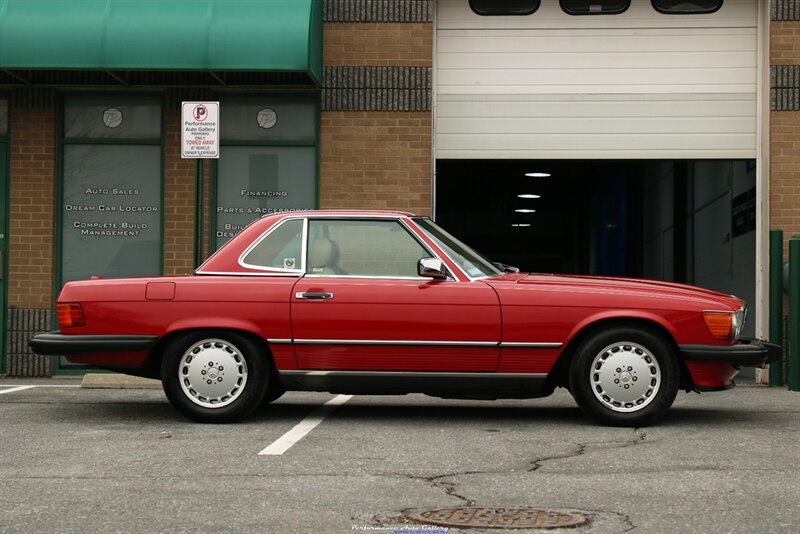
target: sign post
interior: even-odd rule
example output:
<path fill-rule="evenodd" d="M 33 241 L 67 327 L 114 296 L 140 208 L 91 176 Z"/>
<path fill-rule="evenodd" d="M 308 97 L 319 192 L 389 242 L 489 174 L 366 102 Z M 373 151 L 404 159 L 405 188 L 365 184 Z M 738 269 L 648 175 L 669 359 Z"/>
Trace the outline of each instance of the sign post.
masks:
<path fill-rule="evenodd" d="M 196 266 L 200 265 L 204 258 L 203 252 L 204 220 L 203 216 L 204 206 L 204 159 L 219 159 L 219 102 L 182 102 L 182 112 L 181 157 L 185 159 L 197 159 L 196 204 L 196 241 L 195 262 Z"/>

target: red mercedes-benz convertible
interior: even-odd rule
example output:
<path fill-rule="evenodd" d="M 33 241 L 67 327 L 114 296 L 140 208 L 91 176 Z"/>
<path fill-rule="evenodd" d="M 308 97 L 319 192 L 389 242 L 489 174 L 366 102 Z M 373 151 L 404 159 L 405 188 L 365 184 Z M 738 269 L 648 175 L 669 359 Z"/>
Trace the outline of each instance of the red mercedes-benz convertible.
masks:
<path fill-rule="evenodd" d="M 663 417 L 680 389 L 708 391 L 731 387 L 738 368 L 780 358 L 780 347 L 738 337 L 745 318 L 745 304 L 734 296 L 667 282 L 565 275 L 525 274 L 487 260 L 426 218 L 398 212 L 315 211 L 266 216 L 252 223 L 203 264 L 193 276 L 92 280 L 67 283 L 56 302 L 60 331 L 35 336 L 29 344 L 38 354 L 65 355 L 71 361 L 161 380 L 168 399 L 183 415 L 200 422 L 232 422 L 244 417 L 261 404 L 275 399 L 289 389 L 361 394 L 403 394 L 417 392 L 444 398 L 529 398 L 549 395 L 557 387 L 567 387 L 583 411 L 603 424 L 641 426 Z"/>

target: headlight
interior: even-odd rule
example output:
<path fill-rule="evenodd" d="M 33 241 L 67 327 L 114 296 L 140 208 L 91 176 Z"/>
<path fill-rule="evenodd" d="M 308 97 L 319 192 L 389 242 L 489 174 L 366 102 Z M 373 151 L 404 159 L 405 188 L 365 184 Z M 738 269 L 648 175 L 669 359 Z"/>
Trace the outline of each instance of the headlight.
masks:
<path fill-rule="evenodd" d="M 745 313 L 745 309 L 743 308 L 735 312 L 723 311 L 703 311 L 703 318 L 710 332 L 715 338 L 732 341 L 738 339 L 744 323 Z"/>

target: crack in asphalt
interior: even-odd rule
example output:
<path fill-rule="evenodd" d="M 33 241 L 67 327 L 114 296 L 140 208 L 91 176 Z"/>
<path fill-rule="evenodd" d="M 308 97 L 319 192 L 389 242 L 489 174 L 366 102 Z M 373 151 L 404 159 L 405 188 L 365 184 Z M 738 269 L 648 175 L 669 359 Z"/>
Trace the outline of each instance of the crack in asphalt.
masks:
<path fill-rule="evenodd" d="M 460 476 L 507 473 L 508 469 L 503 470 L 470 470 L 453 472 L 431 476 L 423 476 L 404 473 L 377 473 L 373 476 L 386 477 L 398 477 L 425 483 L 435 489 L 444 491 L 445 495 L 457 499 L 463 506 L 477 506 L 477 501 L 469 498 L 460 492 L 456 483 L 445 480 Z M 530 467 L 520 472 L 534 472 L 541 468 L 546 462 L 581 456 L 590 452 L 609 446 L 620 449 L 635 446 L 645 441 L 647 433 L 638 428 L 633 428 L 634 438 L 625 440 L 614 440 L 590 443 L 577 443 L 577 449 L 565 454 L 542 457 L 529 462 Z M 623 532 L 630 532 L 637 528 L 628 514 L 617 512 L 604 512 L 618 516 L 623 524 L 627 526 Z"/>
<path fill-rule="evenodd" d="M 544 462 L 577 457 L 586 454 L 595 450 L 599 450 L 610 445 L 616 445 L 620 449 L 637 445 L 643 442 L 646 438 L 646 433 L 638 428 L 634 428 L 635 438 L 623 441 L 615 440 L 587 443 L 577 443 L 577 449 L 569 453 L 551 456 L 547 456 L 535 459 L 530 462 L 531 466 L 527 471 L 532 472 L 536 471 L 542 467 Z"/>
<path fill-rule="evenodd" d="M 500 473 L 505 471 L 485 471 L 470 470 L 425 477 L 417 475 L 418 476 L 402 473 L 396 473 L 378 474 L 375 476 L 381 476 L 400 477 L 429 484 L 432 488 L 443 490 L 447 496 L 456 498 L 467 506 L 475 506 L 477 502 L 464 496 L 457 492 L 458 487 L 455 483 L 442 481 L 441 479 L 449 478 L 466 475 Z"/>

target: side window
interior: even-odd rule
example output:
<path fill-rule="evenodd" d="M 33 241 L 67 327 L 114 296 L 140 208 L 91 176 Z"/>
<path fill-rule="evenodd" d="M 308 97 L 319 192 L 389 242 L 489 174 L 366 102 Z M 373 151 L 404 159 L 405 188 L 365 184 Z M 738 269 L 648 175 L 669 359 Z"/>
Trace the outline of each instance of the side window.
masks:
<path fill-rule="evenodd" d="M 303 226 L 303 220 L 297 219 L 284 222 L 270 232 L 247 253 L 242 261 L 246 266 L 258 268 L 300 270 L 301 266 Z"/>
<path fill-rule="evenodd" d="M 715 12 L 721 8 L 723 0 L 651 0 L 653 6 L 658 12 L 666 14 L 707 14 Z"/>
<path fill-rule="evenodd" d="M 431 256 L 398 221 L 370 220 L 318 220 L 309 222 L 309 232 L 308 255 L 306 272 L 310 274 L 353 276 L 401 277 L 417 277 L 417 266 L 419 259 Z"/>
<path fill-rule="evenodd" d="M 530 15 L 537 11 L 540 6 L 540 0 L 469 0 L 469 5 L 473 12 L 481 16 L 522 15 Z"/>
<path fill-rule="evenodd" d="M 563 11 L 570 15 L 589 15 L 612 14 L 620 14 L 627 10 L 630 5 L 630 0 L 560 0 L 560 4 Z"/>

